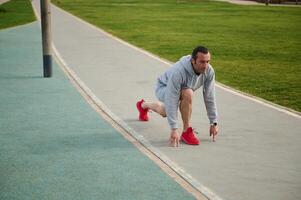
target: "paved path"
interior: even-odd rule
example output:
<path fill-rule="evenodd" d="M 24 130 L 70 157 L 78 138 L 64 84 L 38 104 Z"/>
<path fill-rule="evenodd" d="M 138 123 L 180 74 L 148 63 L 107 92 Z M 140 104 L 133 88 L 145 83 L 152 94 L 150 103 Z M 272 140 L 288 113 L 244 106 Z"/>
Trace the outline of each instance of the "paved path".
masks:
<path fill-rule="evenodd" d="M 200 93 L 195 95 L 192 124 L 200 133 L 201 145 L 196 147 L 182 145 L 178 148 L 171 148 L 167 146 L 167 140 L 169 136 L 169 130 L 166 120 L 152 113 L 150 122 L 144 123 L 137 121 L 137 112 L 134 103 L 142 97 L 148 100 L 155 100 L 154 91 L 154 84 L 157 76 L 170 66 L 162 61 L 115 39 L 59 9 L 52 7 L 52 19 L 54 44 L 65 64 L 69 66 L 80 79 L 99 100 L 116 116 L 136 133 L 140 135 L 141 139 L 147 142 L 155 152 L 159 153 L 173 164 L 176 170 L 186 176 L 191 174 L 191 180 L 202 189 L 209 188 L 215 198 L 238 200 L 265 199 L 269 200 L 286 199 L 297 199 L 301 197 L 301 137 L 300 133 L 301 127 L 301 121 L 300 116 L 294 116 L 230 92 L 220 87 L 217 88 L 218 105 L 220 116 L 220 133 L 216 143 L 212 143 L 208 135 L 208 121 L 205 116 L 205 112 Z M 39 8 L 37 0 L 33 3 Z"/>
<path fill-rule="evenodd" d="M 0 5 L 5 3 L 11 0 L 0 0 Z"/>

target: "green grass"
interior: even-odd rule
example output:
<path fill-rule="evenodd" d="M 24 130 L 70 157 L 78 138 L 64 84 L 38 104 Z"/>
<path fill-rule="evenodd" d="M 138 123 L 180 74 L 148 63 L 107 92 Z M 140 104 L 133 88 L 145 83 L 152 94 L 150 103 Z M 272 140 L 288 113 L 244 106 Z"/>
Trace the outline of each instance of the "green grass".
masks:
<path fill-rule="evenodd" d="M 2 29 L 15 26 L 20 25 L 34 21 L 35 21 L 35 17 L 29 0 L 12 0 L 10 1 L 0 5 L 0 29 Z"/>
<path fill-rule="evenodd" d="M 171 61 L 175 61 L 183 55 L 190 54 L 192 49 L 198 44 L 202 44 L 210 48 L 212 53 L 212 63 L 216 71 L 217 81 L 245 92 L 255 95 L 273 102 L 296 110 L 301 112 L 301 8 L 281 7 L 249 6 L 235 5 L 223 2 L 191 0 L 109 0 L 52 0 L 55 4 L 93 24 L 100 27 L 108 32 Z"/>

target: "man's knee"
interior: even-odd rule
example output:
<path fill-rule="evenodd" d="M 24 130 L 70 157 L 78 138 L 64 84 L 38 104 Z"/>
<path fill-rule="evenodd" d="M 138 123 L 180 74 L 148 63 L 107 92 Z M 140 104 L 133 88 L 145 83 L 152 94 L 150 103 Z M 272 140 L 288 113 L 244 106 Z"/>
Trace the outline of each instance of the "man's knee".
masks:
<path fill-rule="evenodd" d="M 181 101 L 185 101 L 189 103 L 192 103 L 193 94 L 193 90 L 191 89 L 183 89 L 182 91 L 181 89 L 181 94 L 180 99 Z"/>

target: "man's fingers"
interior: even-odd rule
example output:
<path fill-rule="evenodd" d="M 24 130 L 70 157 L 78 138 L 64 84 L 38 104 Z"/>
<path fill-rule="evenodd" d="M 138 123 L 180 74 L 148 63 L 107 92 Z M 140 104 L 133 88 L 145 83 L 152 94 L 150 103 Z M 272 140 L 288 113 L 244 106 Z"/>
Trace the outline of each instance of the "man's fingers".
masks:
<path fill-rule="evenodd" d="M 173 147 L 175 146 L 174 141 L 171 137 L 170 140 L 169 144 L 172 148 Z"/>
<path fill-rule="evenodd" d="M 170 137 L 169 142 L 169 146 L 172 146 L 172 139 Z"/>
<path fill-rule="evenodd" d="M 174 143 L 174 147 L 178 147 L 179 146 L 179 142 L 178 138 L 174 138 L 173 145 Z"/>
<path fill-rule="evenodd" d="M 214 132 L 213 134 L 212 132 L 213 138 L 213 142 L 217 141 L 215 139 L 215 138 L 218 133 L 219 132 Z"/>
<path fill-rule="evenodd" d="M 173 147 L 178 147 L 179 145 L 179 140 L 176 138 L 170 138 L 169 143 L 170 146 Z"/>

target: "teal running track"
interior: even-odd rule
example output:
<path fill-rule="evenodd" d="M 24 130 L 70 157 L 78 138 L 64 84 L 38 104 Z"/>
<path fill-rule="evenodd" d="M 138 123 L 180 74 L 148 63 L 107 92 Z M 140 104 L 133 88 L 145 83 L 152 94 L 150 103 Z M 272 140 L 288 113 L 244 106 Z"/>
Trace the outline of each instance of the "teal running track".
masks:
<path fill-rule="evenodd" d="M 0 200 L 17 199 L 126 199 L 182 199 L 193 199 L 192 195 L 185 190 L 152 161 L 143 154 L 105 121 L 100 116 L 84 99 L 54 61 L 53 68 L 53 78 L 43 78 L 41 39 L 41 31 L 37 22 L 25 25 L 0 31 L 0 160 Z"/>

